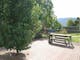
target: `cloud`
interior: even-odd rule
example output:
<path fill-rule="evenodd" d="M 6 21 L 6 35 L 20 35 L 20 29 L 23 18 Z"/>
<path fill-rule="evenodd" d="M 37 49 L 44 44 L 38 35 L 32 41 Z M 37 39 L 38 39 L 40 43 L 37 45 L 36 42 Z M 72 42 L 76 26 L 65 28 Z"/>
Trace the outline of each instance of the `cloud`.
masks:
<path fill-rule="evenodd" d="M 79 16 L 80 18 L 80 7 L 79 9 L 80 4 L 80 0 L 52 0 L 54 7 L 54 12 L 57 17 L 78 17 Z"/>

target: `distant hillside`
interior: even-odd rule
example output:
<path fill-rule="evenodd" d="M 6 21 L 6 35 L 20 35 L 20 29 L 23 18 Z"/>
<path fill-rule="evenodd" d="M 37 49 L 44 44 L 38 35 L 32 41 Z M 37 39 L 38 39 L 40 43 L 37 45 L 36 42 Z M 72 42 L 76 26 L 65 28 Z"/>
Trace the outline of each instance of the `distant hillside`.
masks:
<path fill-rule="evenodd" d="M 64 26 L 68 25 L 67 24 L 67 22 L 69 18 L 58 18 L 58 22 L 60 23 Z M 75 21 L 77 19 L 75 18 L 71 18 Z"/>

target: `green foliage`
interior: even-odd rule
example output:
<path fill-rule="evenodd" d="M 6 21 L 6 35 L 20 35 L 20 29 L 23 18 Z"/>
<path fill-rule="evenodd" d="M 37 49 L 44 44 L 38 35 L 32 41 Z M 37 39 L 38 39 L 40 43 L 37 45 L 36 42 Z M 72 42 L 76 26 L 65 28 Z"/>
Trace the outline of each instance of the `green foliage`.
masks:
<path fill-rule="evenodd" d="M 52 27 L 53 21 L 51 13 L 52 15 L 52 8 L 53 6 L 51 0 L 36 0 L 34 4 L 33 10 L 32 13 L 32 18 L 34 23 L 35 21 L 35 24 L 32 26 L 36 27 L 32 30 L 35 32 L 36 30 L 37 34 L 35 34 L 36 36 L 36 38 L 41 38 L 42 36 L 41 32 L 43 32 L 41 30 L 47 31 L 43 29 L 45 28 L 49 28 Z M 37 26 L 37 30 L 36 28 Z M 38 23 L 38 22 L 39 22 L 40 23 Z M 36 22 L 37 22 L 37 23 L 36 23 Z"/>
<path fill-rule="evenodd" d="M 37 33 L 35 37 L 35 39 L 43 38 L 42 37 L 42 33 Z"/>
<path fill-rule="evenodd" d="M 8 49 L 16 49 L 17 53 L 22 50 L 28 47 L 29 43 L 30 44 L 34 34 L 37 32 L 35 31 L 34 30 L 34 29 L 39 30 L 37 29 L 39 26 L 40 22 L 35 20 L 35 22 L 33 18 L 31 18 L 32 16 L 32 11 L 34 4 L 33 6 L 34 1 L 32 0 L 0 0 L 0 44 L 1 48 L 2 46 Z"/>
<path fill-rule="evenodd" d="M 57 33 L 66 34 L 68 33 L 66 29 L 63 29 L 61 30 Z"/>
<path fill-rule="evenodd" d="M 70 26 L 74 26 L 74 23 L 73 19 L 69 18 L 67 22 L 67 26 L 69 27 Z"/>
<path fill-rule="evenodd" d="M 42 28 L 42 23 L 39 18 L 41 13 L 41 8 L 38 6 L 40 5 L 35 2 L 35 4 L 32 9 L 32 17 L 31 15 L 32 22 L 33 26 L 32 24 L 33 27 L 32 27 L 34 35 L 32 36 L 35 37 L 35 34 L 39 32 Z M 35 32 L 35 33 L 34 34 L 34 32 Z"/>
<path fill-rule="evenodd" d="M 78 26 L 79 22 L 77 20 L 75 21 L 74 22 L 74 26 Z"/>
<path fill-rule="evenodd" d="M 38 12 L 40 12 L 39 18 L 42 22 L 43 29 L 45 26 L 47 28 L 51 27 L 52 23 L 52 9 L 53 5 L 51 1 L 52 0 L 37 0 L 36 2 L 40 5 L 38 6 L 42 9 Z"/>
<path fill-rule="evenodd" d="M 0 0 L 0 47 L 4 47 L 8 49 L 16 49 L 17 53 L 22 50 L 28 47 L 28 46 L 31 42 L 31 40 L 35 37 L 36 33 L 37 33 L 41 30 L 43 26 L 48 27 L 50 27 L 52 24 L 52 5 L 53 7 L 51 0 Z"/>
<path fill-rule="evenodd" d="M 80 17 L 77 17 L 76 22 L 75 20 L 75 25 L 79 27 L 79 32 L 80 30 Z"/>
<path fill-rule="evenodd" d="M 68 28 L 69 26 L 73 26 L 78 27 L 79 32 L 80 30 L 80 18 L 78 16 L 77 18 L 74 22 L 73 19 L 70 18 L 67 23 Z"/>
<path fill-rule="evenodd" d="M 36 33 L 40 33 L 42 31 L 39 31 L 43 29 L 45 31 L 46 28 L 50 28 L 51 27 L 53 22 L 51 21 L 53 21 L 52 16 L 52 8 L 53 6 L 51 0 L 36 0 L 34 4 L 33 11 L 32 12 L 32 16 L 33 22 L 35 22 L 36 23 L 37 24 L 32 26 L 38 26 L 38 29 L 36 30 L 36 28 L 32 30 L 36 31 L 38 32 Z M 36 20 L 38 22 L 40 23 L 37 23 L 36 22 Z M 41 34 L 39 34 L 39 35 L 40 35 Z M 36 34 L 36 36 L 37 36 L 37 35 Z"/>
<path fill-rule="evenodd" d="M 54 24 L 53 24 L 52 28 L 57 31 L 58 29 L 59 31 L 62 27 L 62 25 L 57 21 L 57 17 L 55 17 L 53 21 Z"/>

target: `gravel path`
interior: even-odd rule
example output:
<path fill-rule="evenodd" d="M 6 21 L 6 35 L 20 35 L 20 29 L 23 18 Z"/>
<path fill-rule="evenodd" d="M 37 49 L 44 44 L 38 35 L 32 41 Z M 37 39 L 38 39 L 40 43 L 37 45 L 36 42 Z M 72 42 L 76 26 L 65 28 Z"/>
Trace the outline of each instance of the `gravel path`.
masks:
<path fill-rule="evenodd" d="M 44 41 L 39 41 L 33 42 L 31 49 L 29 49 L 30 55 L 29 53 L 28 60 L 80 60 L 80 46 L 74 44 L 74 48 L 72 49 L 60 46 L 56 46 L 48 44 L 47 40 L 42 40 Z"/>
<path fill-rule="evenodd" d="M 78 45 L 74 44 L 74 48 L 73 49 L 67 48 L 62 46 L 50 45 L 47 40 L 41 40 L 43 41 L 37 40 L 39 41 L 34 41 L 31 46 L 31 48 L 27 50 L 23 50 L 22 53 L 23 53 L 27 56 L 26 57 L 27 58 L 23 59 L 23 57 L 25 57 L 24 55 L 21 55 L 19 58 L 19 56 L 17 57 L 18 56 L 14 57 L 10 58 L 12 57 L 8 55 L 8 57 L 5 53 L 4 55 L 2 54 L 1 56 L 1 50 L 0 53 L 0 60 L 75 60 L 80 60 L 80 45 Z M 6 50 L 2 50 L 3 52 Z M 22 56 L 22 58 L 20 57 Z M 6 59 L 4 59 L 4 58 L 5 58 Z M 15 59 L 15 58 L 16 58 L 17 59 Z"/>

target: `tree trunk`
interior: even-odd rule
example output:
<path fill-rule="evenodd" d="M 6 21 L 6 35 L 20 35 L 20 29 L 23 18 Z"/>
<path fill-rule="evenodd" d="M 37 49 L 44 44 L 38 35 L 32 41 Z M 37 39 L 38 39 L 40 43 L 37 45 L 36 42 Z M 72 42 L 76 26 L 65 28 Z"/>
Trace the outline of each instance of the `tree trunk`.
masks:
<path fill-rule="evenodd" d="M 19 54 L 19 50 L 18 49 L 16 50 L 17 54 Z"/>

